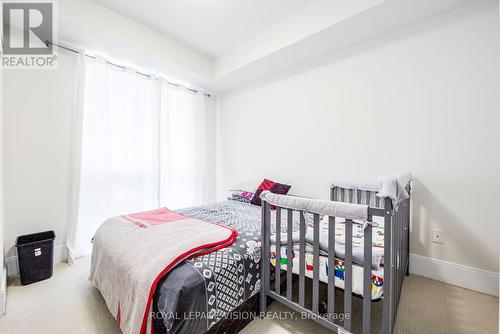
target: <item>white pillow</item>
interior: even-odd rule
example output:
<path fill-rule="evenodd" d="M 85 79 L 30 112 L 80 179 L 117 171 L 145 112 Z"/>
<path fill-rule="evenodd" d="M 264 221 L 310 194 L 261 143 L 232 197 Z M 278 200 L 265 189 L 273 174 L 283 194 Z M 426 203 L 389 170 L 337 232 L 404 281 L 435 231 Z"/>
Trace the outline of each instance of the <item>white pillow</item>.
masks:
<path fill-rule="evenodd" d="M 236 191 L 255 193 L 260 184 L 261 184 L 262 180 L 249 180 L 241 182 L 240 182 L 229 188 L 229 192 L 238 192 Z"/>

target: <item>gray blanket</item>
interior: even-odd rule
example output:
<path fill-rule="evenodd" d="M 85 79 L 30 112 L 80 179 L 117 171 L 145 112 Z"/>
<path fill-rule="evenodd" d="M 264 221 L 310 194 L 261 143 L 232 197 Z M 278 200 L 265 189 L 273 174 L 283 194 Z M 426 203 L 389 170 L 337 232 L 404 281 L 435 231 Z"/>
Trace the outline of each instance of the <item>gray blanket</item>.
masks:
<path fill-rule="evenodd" d="M 260 290 L 260 247 L 261 207 L 237 201 L 228 200 L 223 202 L 197 207 L 185 209 L 176 211 L 184 215 L 215 222 L 231 227 L 237 230 L 239 234 L 236 242 L 231 246 L 209 254 L 185 261 L 172 270 L 157 287 L 157 311 L 156 318 L 162 320 L 168 333 L 204 333 L 233 310 Z M 286 229 L 286 212 L 282 216 L 282 227 Z M 294 216 L 294 231 L 298 230 L 298 217 Z"/>

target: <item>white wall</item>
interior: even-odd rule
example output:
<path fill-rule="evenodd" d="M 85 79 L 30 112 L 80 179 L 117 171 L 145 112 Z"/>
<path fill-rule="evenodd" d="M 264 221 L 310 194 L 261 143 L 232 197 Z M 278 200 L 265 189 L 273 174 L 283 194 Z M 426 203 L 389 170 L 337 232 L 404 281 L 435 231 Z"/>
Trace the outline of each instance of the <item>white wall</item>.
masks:
<path fill-rule="evenodd" d="M 76 56 L 60 52 L 59 57 L 59 68 L 55 70 L 5 70 L 3 91 L 4 131 L 4 156 L 5 232 L 5 244 L 7 260 L 15 255 L 15 246 L 16 236 L 48 230 L 56 230 L 56 258 L 64 257 L 64 250 L 66 230 L 66 217 L 70 139 L 70 124 L 74 93 Z M 15 258 L 7 263 L 11 266 L 16 264 Z"/>
<path fill-rule="evenodd" d="M 292 184 L 294 192 L 327 199 L 329 181 L 340 178 L 364 178 L 395 171 L 412 171 L 416 177 L 411 248 L 411 253 L 498 273 L 498 201 L 500 197 L 500 135 L 498 129 L 500 118 L 498 23 L 498 8 L 488 5 L 473 11 L 468 7 L 461 8 L 406 29 L 371 41 L 334 55 L 320 66 L 252 88 L 225 96 L 220 101 L 220 190 L 226 189 L 232 184 L 241 180 L 267 177 Z M 444 244 L 430 242 L 433 227 L 444 230 Z"/>

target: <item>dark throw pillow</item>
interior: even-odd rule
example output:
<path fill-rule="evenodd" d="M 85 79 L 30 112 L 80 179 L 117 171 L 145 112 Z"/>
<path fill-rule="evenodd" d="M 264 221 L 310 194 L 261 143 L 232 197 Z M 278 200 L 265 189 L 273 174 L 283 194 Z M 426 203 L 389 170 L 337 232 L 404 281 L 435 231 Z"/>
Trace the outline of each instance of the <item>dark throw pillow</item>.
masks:
<path fill-rule="evenodd" d="M 266 179 L 264 179 L 264 180 L 260 185 L 254 195 L 250 203 L 256 205 L 260 206 L 261 204 L 260 194 L 264 191 L 267 190 L 271 191 L 272 193 L 286 195 L 292 186 L 288 185 L 282 184 Z"/>

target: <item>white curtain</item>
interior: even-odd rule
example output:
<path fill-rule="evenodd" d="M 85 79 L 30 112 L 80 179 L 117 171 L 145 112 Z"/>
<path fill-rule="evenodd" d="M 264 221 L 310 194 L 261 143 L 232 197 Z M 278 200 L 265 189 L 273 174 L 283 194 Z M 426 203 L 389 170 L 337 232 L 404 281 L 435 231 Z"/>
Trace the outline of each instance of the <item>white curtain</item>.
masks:
<path fill-rule="evenodd" d="M 209 122 L 215 118 L 215 111 L 209 99 L 202 94 L 169 85 L 162 85 L 161 94 L 162 105 L 161 141 L 161 205 L 171 208 L 180 208 L 202 204 L 212 200 L 214 196 L 214 188 L 210 181 L 215 177 L 214 168 L 214 155 L 211 149 L 215 144 L 213 127 Z"/>
<path fill-rule="evenodd" d="M 174 209 L 205 203 L 214 199 L 215 161 L 215 102 L 202 94 L 171 86 L 156 79 L 149 79 L 138 74 L 133 70 L 125 70 L 108 64 L 105 59 L 98 57 L 94 61 L 81 55 L 80 76 L 76 110 L 81 112 L 80 127 L 76 121 L 74 169 L 72 187 L 71 226 L 68 238 L 68 246 L 71 259 L 91 253 L 91 240 L 99 225 L 109 218 L 117 215 L 154 209 L 163 206 Z"/>

